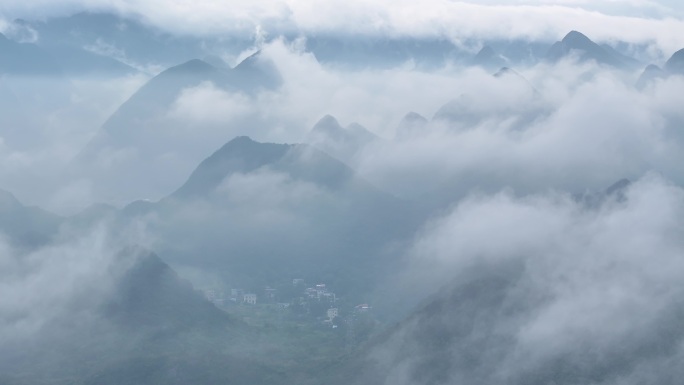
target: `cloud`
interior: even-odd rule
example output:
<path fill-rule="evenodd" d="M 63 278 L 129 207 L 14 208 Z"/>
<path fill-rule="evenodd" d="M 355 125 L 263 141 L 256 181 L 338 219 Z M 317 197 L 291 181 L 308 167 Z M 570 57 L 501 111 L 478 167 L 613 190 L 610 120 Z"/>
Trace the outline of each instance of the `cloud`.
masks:
<path fill-rule="evenodd" d="M 627 79 L 594 68 L 563 64 L 556 67 L 538 66 L 523 73 L 538 91 L 536 103 L 524 98 L 506 98 L 497 95 L 514 95 L 515 88 L 486 74 L 469 73 L 464 77 L 454 76 L 454 94 L 456 115 L 449 120 L 428 124 L 422 132 L 405 139 L 385 142 L 367 148 L 358 155 L 354 164 L 363 176 L 385 189 L 401 196 L 411 196 L 419 199 L 440 198 L 454 200 L 474 190 L 497 191 L 508 186 L 522 194 L 553 188 L 576 192 L 604 187 L 623 177 L 636 179 L 650 171 L 660 172 L 677 183 L 684 183 L 683 174 L 674 166 L 680 162 L 681 137 L 678 129 L 683 121 L 680 113 L 675 111 L 674 104 L 683 100 L 673 91 L 682 86 L 682 78 L 672 78 L 643 93 L 636 91 Z"/>
<path fill-rule="evenodd" d="M 102 222 L 93 226 L 87 231 L 76 234 L 68 234 L 67 230 L 58 241 L 43 248 L 26 252 L 15 251 L 4 242 L 0 242 L 0 265 L 2 269 L 0 287 L 5 294 L 0 301 L 0 341 L 5 343 L 35 336 L 44 327 L 61 317 L 68 317 L 78 322 L 88 322 L 97 308 L 111 293 L 112 285 L 117 277 L 128 267 L 127 262 L 118 253 L 129 241 L 134 244 L 147 245 L 145 231 L 133 226 L 128 227 L 119 235 L 113 236 L 107 223 Z"/>
<path fill-rule="evenodd" d="M 446 214 L 427 225 L 416 241 L 402 286 L 414 291 L 433 290 L 448 284 L 442 296 L 442 307 L 426 307 L 417 318 L 403 324 L 390 340 L 403 341 L 403 352 L 421 342 L 410 338 L 440 331 L 428 329 L 425 325 L 444 325 L 439 338 L 451 342 L 439 348 L 439 355 L 447 355 L 447 377 L 472 382 L 497 382 L 503 379 L 513 384 L 555 379 L 569 384 L 578 378 L 595 378 L 607 384 L 633 384 L 641 378 L 664 379 L 678 370 L 676 364 L 684 352 L 684 338 L 678 325 L 682 310 L 680 297 L 684 291 L 682 276 L 684 243 L 679 235 L 684 225 L 684 190 L 656 175 L 650 174 L 631 185 L 625 193 L 625 199 L 610 199 L 598 208 L 590 209 L 566 194 L 555 192 L 518 197 L 507 191 L 491 195 L 474 195 L 462 201 Z M 477 275 L 499 277 L 510 282 L 500 298 L 486 282 L 472 290 L 464 303 L 456 301 L 460 295 L 456 288 L 477 279 Z M 412 355 L 391 365 L 390 374 L 410 382 L 410 373 L 429 357 Z M 387 356 L 402 357 L 396 350 L 383 352 L 381 347 L 374 356 L 382 362 Z M 468 368 L 459 368 L 461 353 L 470 356 Z M 520 266 L 512 272 L 504 266 Z M 474 321 L 472 328 L 460 327 Z"/>
<path fill-rule="evenodd" d="M 252 112 L 254 106 L 246 95 L 238 93 L 232 94 L 220 89 L 207 81 L 195 87 L 189 88 L 182 91 L 169 112 L 169 118 L 175 120 L 191 120 L 193 123 L 203 125 L 220 123 L 225 124 Z"/>
<path fill-rule="evenodd" d="M 3 123 L 0 146 L 0 157 L 2 165 L 0 172 L 1 188 L 10 190 L 27 203 L 47 205 L 51 209 L 61 212 L 72 212 L 74 206 L 64 207 L 58 202 L 66 202 L 61 198 L 53 198 L 49 195 L 60 189 L 59 185 L 64 177 L 63 171 L 110 115 L 122 103 L 146 81 L 146 76 L 137 75 L 118 78 L 81 77 L 68 80 L 45 78 L 38 79 L 6 76 L 0 79 L 0 94 L 10 101 L 2 105 Z"/>
<path fill-rule="evenodd" d="M 89 2 L 74 0 L 57 2 L 35 1 L 29 3 L 13 1 L 4 2 L 0 12 L 15 17 L 45 16 L 73 12 L 80 9 L 101 10 L 116 10 L 123 13 L 140 15 L 151 23 L 175 33 L 210 34 L 240 33 L 249 35 L 258 28 L 264 28 L 272 37 L 285 33 L 298 33 L 389 36 L 445 37 L 457 42 L 467 39 L 496 38 L 530 38 L 548 40 L 557 40 L 570 30 L 578 29 L 601 41 L 623 40 L 634 43 L 655 43 L 667 55 L 684 46 L 682 17 L 684 11 L 678 2 L 628 1 L 490 1 L 483 2 L 436 0 L 417 2 L 405 0 L 386 0 L 370 2 L 358 0 L 316 2 L 297 0 L 265 1 L 243 0 L 226 3 L 182 0 L 110 1 Z"/>

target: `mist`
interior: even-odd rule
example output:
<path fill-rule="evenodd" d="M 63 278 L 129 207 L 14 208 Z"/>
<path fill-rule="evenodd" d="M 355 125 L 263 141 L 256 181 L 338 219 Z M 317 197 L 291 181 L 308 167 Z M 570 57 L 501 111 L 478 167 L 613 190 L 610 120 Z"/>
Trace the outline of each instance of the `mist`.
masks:
<path fill-rule="evenodd" d="M 454 384 L 603 384 L 678 383 L 682 355 L 681 258 L 683 254 L 684 164 L 684 31 L 681 5 L 670 2 L 429 1 L 418 5 L 408 2 L 237 2 L 230 4 L 147 1 L 137 2 L 5 2 L 0 8 L 0 283 L 0 383 L 73 383 Z"/>

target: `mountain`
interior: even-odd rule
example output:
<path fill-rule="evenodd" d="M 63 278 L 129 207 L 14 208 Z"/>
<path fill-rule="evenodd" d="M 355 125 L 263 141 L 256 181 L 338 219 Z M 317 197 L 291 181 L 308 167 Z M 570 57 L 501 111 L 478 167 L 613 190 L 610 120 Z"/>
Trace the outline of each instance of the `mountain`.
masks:
<path fill-rule="evenodd" d="M 502 56 L 496 52 L 492 47 L 486 45 L 472 58 L 471 65 L 475 66 L 479 66 L 486 69 L 497 69 L 502 67 L 507 64 L 507 60 Z"/>
<path fill-rule="evenodd" d="M 237 323 L 204 298 L 202 294 L 194 290 L 190 283 L 181 279 L 169 266 L 153 253 L 134 248 L 120 252 L 119 259 L 133 258 L 131 265 L 117 280 L 113 289 L 113 295 L 102 304 L 102 310 L 109 320 L 127 328 L 140 329 L 150 328 L 158 332 L 165 329 L 176 330 L 182 329 L 224 327 Z"/>
<path fill-rule="evenodd" d="M 396 131 L 395 138 L 400 139 L 404 139 L 413 137 L 424 133 L 425 129 L 429 122 L 426 118 L 419 114 L 414 112 L 410 112 L 404 116 L 397 127 Z"/>
<path fill-rule="evenodd" d="M 439 38 L 413 38 L 409 37 L 389 38 L 378 37 L 372 38 L 366 35 L 348 35 L 342 36 L 327 34 L 320 34 L 306 37 L 306 49 L 314 54 L 317 60 L 322 63 L 329 63 L 338 66 L 357 68 L 391 68 L 410 62 L 421 68 L 438 68 L 453 60 L 467 57 L 465 53 L 447 39 Z M 299 36 L 292 36 L 293 41 Z"/>
<path fill-rule="evenodd" d="M 173 199 L 185 199 L 205 197 L 216 189 L 225 178 L 234 173 L 248 173 L 281 160 L 294 146 L 285 144 L 258 143 L 247 137 L 239 137 L 230 141 L 201 163 L 179 189 L 169 197 Z"/>
<path fill-rule="evenodd" d="M 23 205 L 10 193 L 0 189 L 0 233 L 6 236 L 11 245 L 22 248 L 30 249 L 45 245 L 56 235 L 63 220 L 63 218 L 37 207 L 28 207 Z"/>
<path fill-rule="evenodd" d="M 344 161 L 349 161 L 360 151 L 366 146 L 376 142 L 381 139 L 362 126 L 356 123 L 351 123 L 346 127 L 342 127 L 335 117 L 330 115 L 326 115 L 317 122 L 305 138 L 305 142 L 312 145 L 337 158 Z"/>
<path fill-rule="evenodd" d="M 581 203 L 588 208 L 597 208 L 608 201 L 616 201 L 621 202 L 626 199 L 626 193 L 632 182 L 628 179 L 624 178 L 619 180 L 604 190 L 596 192 L 586 192 L 579 194 L 574 194 L 573 197 L 576 201 Z"/>
<path fill-rule="evenodd" d="M 426 300 L 402 321 L 368 343 L 364 350 L 337 367 L 330 379 L 333 384 L 361 384 L 382 383 L 405 384 L 492 384 L 533 385 L 552 384 L 565 385 L 622 383 L 622 379 L 646 378 L 659 384 L 677 384 L 682 370 L 678 364 L 681 357 L 680 346 L 684 339 L 680 324 L 684 310 L 680 304 L 644 318 L 644 325 L 626 321 L 619 330 L 611 326 L 572 321 L 577 318 L 588 320 L 596 319 L 572 313 L 564 313 L 560 308 L 577 304 L 569 299 L 557 299 L 555 294 L 535 289 L 535 270 L 522 261 L 510 262 L 505 266 L 483 266 L 470 270 Z M 562 318 L 544 319 L 539 316 L 550 312 Z M 618 320 L 625 316 L 613 314 Z"/>
<path fill-rule="evenodd" d="M 266 60 L 262 60 L 258 52 L 246 59 L 233 69 L 224 69 L 215 67 L 203 61 L 195 59 L 170 68 L 164 71 L 150 80 L 117 109 L 111 117 L 104 123 L 102 128 L 107 134 L 108 139 L 118 143 L 125 144 L 146 129 L 145 124 L 168 111 L 171 105 L 185 89 L 209 82 L 215 86 L 226 91 L 251 93 L 266 88 L 274 88 L 280 85 L 280 76 L 273 64 Z"/>
<path fill-rule="evenodd" d="M 195 59 L 168 69 L 151 79 L 118 108 L 107 120 L 96 135 L 85 147 L 72 163 L 69 173 L 74 178 L 87 178 L 93 181 L 96 189 L 95 193 L 101 200 L 118 203 L 144 198 L 157 200 L 178 186 L 184 176 L 214 148 L 216 143 L 223 143 L 231 136 L 230 132 L 240 127 L 244 130 L 253 129 L 260 117 L 248 114 L 233 118 L 221 115 L 225 109 L 231 109 L 234 104 L 245 103 L 258 92 L 280 86 L 281 77 L 273 64 L 257 52 L 232 69 L 217 68 L 203 61 Z M 152 180 L 148 175 L 157 175 Z"/>
<path fill-rule="evenodd" d="M 489 82 L 483 82 L 481 90 L 467 94 L 463 94 L 442 106 L 434 115 L 433 120 L 448 123 L 451 128 L 460 130 L 473 128 L 487 121 L 505 120 L 516 129 L 524 129 L 527 123 L 539 117 L 539 113 L 544 113 L 539 92 L 532 86 L 530 82 L 517 72 L 509 68 L 505 67 L 493 75 Z"/>
<path fill-rule="evenodd" d="M 620 68 L 630 69 L 638 65 L 637 61 L 621 54 L 608 46 L 600 46 L 581 33 L 576 31 L 571 31 L 560 41 L 555 43 L 549 50 L 547 54 L 546 59 L 551 62 L 557 62 L 566 58 L 575 58 L 581 62 L 594 61 L 599 64 Z"/>
<path fill-rule="evenodd" d="M 0 379 L 3 383 L 98 384 L 180 384 L 184 383 L 211 384 L 273 383 L 273 378 L 280 377 L 284 383 L 292 383 L 281 373 L 282 358 L 276 353 L 266 358 L 250 353 L 263 347 L 266 338 L 272 338 L 272 334 L 262 337 L 259 331 L 218 309 L 155 254 L 137 247 L 123 249 L 114 256 L 110 266 L 98 266 L 105 274 L 96 282 L 79 288 L 84 295 L 61 299 L 66 303 L 61 314 L 47 322 L 31 336 L 16 335 L 3 341 L 0 352 L 3 358 L 0 362 Z M 294 365 L 293 371 L 302 370 Z"/>
<path fill-rule="evenodd" d="M 452 285 L 428 299 L 404 320 L 370 342 L 363 353 L 342 366 L 341 372 L 348 375 L 347 384 L 385 383 L 389 381 L 400 384 L 444 384 L 456 382 L 477 384 L 496 383 L 491 377 L 496 371 L 496 367 L 514 347 L 507 335 L 515 330 L 518 313 L 523 309 L 519 304 L 508 304 L 508 291 L 514 287 L 516 281 L 503 275 L 494 275 L 472 278 L 466 282 Z"/>
<path fill-rule="evenodd" d="M 636 83 L 636 87 L 640 90 L 646 88 L 650 84 L 655 81 L 659 79 L 663 79 L 667 77 L 667 72 L 655 65 L 651 64 L 645 68 L 643 72 L 640 76 Z"/>
<path fill-rule="evenodd" d="M 387 247 L 408 237 L 423 220 L 423 214 L 411 204 L 375 188 L 342 162 L 309 145 L 260 143 L 245 137 L 238 137 L 227 143 L 200 164 L 176 191 L 158 202 L 137 202 L 126 207 L 122 213 L 129 221 L 150 218 L 150 235 L 159 240 L 159 252 L 175 265 L 214 271 L 227 282 L 244 287 L 273 284 L 300 276 L 309 277 L 313 280 L 324 279 L 332 285 L 339 285 L 341 291 L 363 292 L 374 285 L 377 278 L 390 272 L 394 256 Z"/>
<path fill-rule="evenodd" d="M 675 75 L 684 75 L 684 49 L 681 49 L 673 54 L 666 62 L 663 68 L 661 68 L 653 64 L 646 67 L 639 78 L 636 84 L 636 87 L 641 90 L 645 88 L 650 84 L 659 79 L 665 79 L 670 76 Z"/>
<path fill-rule="evenodd" d="M 671 74 L 684 75 L 684 49 L 681 49 L 673 54 L 670 59 L 669 58 L 664 67 L 667 72 Z"/>

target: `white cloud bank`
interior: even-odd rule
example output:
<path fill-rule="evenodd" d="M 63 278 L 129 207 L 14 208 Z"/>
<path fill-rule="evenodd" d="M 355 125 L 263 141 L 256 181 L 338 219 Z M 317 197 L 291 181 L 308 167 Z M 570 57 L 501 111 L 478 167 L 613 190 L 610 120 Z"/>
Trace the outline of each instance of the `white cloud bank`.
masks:
<path fill-rule="evenodd" d="M 262 28 L 272 36 L 285 32 L 295 32 L 345 34 L 366 34 L 384 36 L 413 36 L 444 37 L 457 41 L 467 38 L 531 38 L 549 40 L 557 40 L 570 30 L 577 29 L 601 41 L 620 40 L 635 43 L 654 43 L 668 54 L 684 45 L 684 8 L 679 1 L 541 1 L 466 1 L 428 0 L 419 2 L 407 0 L 381 0 L 377 1 L 349 0 L 310 1 L 294 0 L 238 0 L 227 2 L 184 0 L 107 0 L 95 1 L 73 0 L 52 1 L 40 0 L 28 2 L 9 0 L 0 5 L 0 15 L 5 14 L 7 18 L 45 16 L 70 13 L 84 9 L 99 11 L 115 10 L 129 14 L 138 14 L 153 24 L 173 32 L 201 34 L 223 34 L 237 31 L 250 33 L 257 28 Z"/>

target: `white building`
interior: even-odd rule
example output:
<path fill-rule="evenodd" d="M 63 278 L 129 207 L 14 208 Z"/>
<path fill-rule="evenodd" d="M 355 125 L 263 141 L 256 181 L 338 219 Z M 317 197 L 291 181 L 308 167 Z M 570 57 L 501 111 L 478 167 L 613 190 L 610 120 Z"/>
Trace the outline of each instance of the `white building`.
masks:
<path fill-rule="evenodd" d="M 327 310 L 327 316 L 329 320 L 331 320 L 338 316 L 339 314 L 338 308 L 331 308 Z"/>
<path fill-rule="evenodd" d="M 254 305 L 257 303 L 257 295 L 255 294 L 250 293 L 248 294 L 244 294 L 243 299 L 243 303 Z"/>

